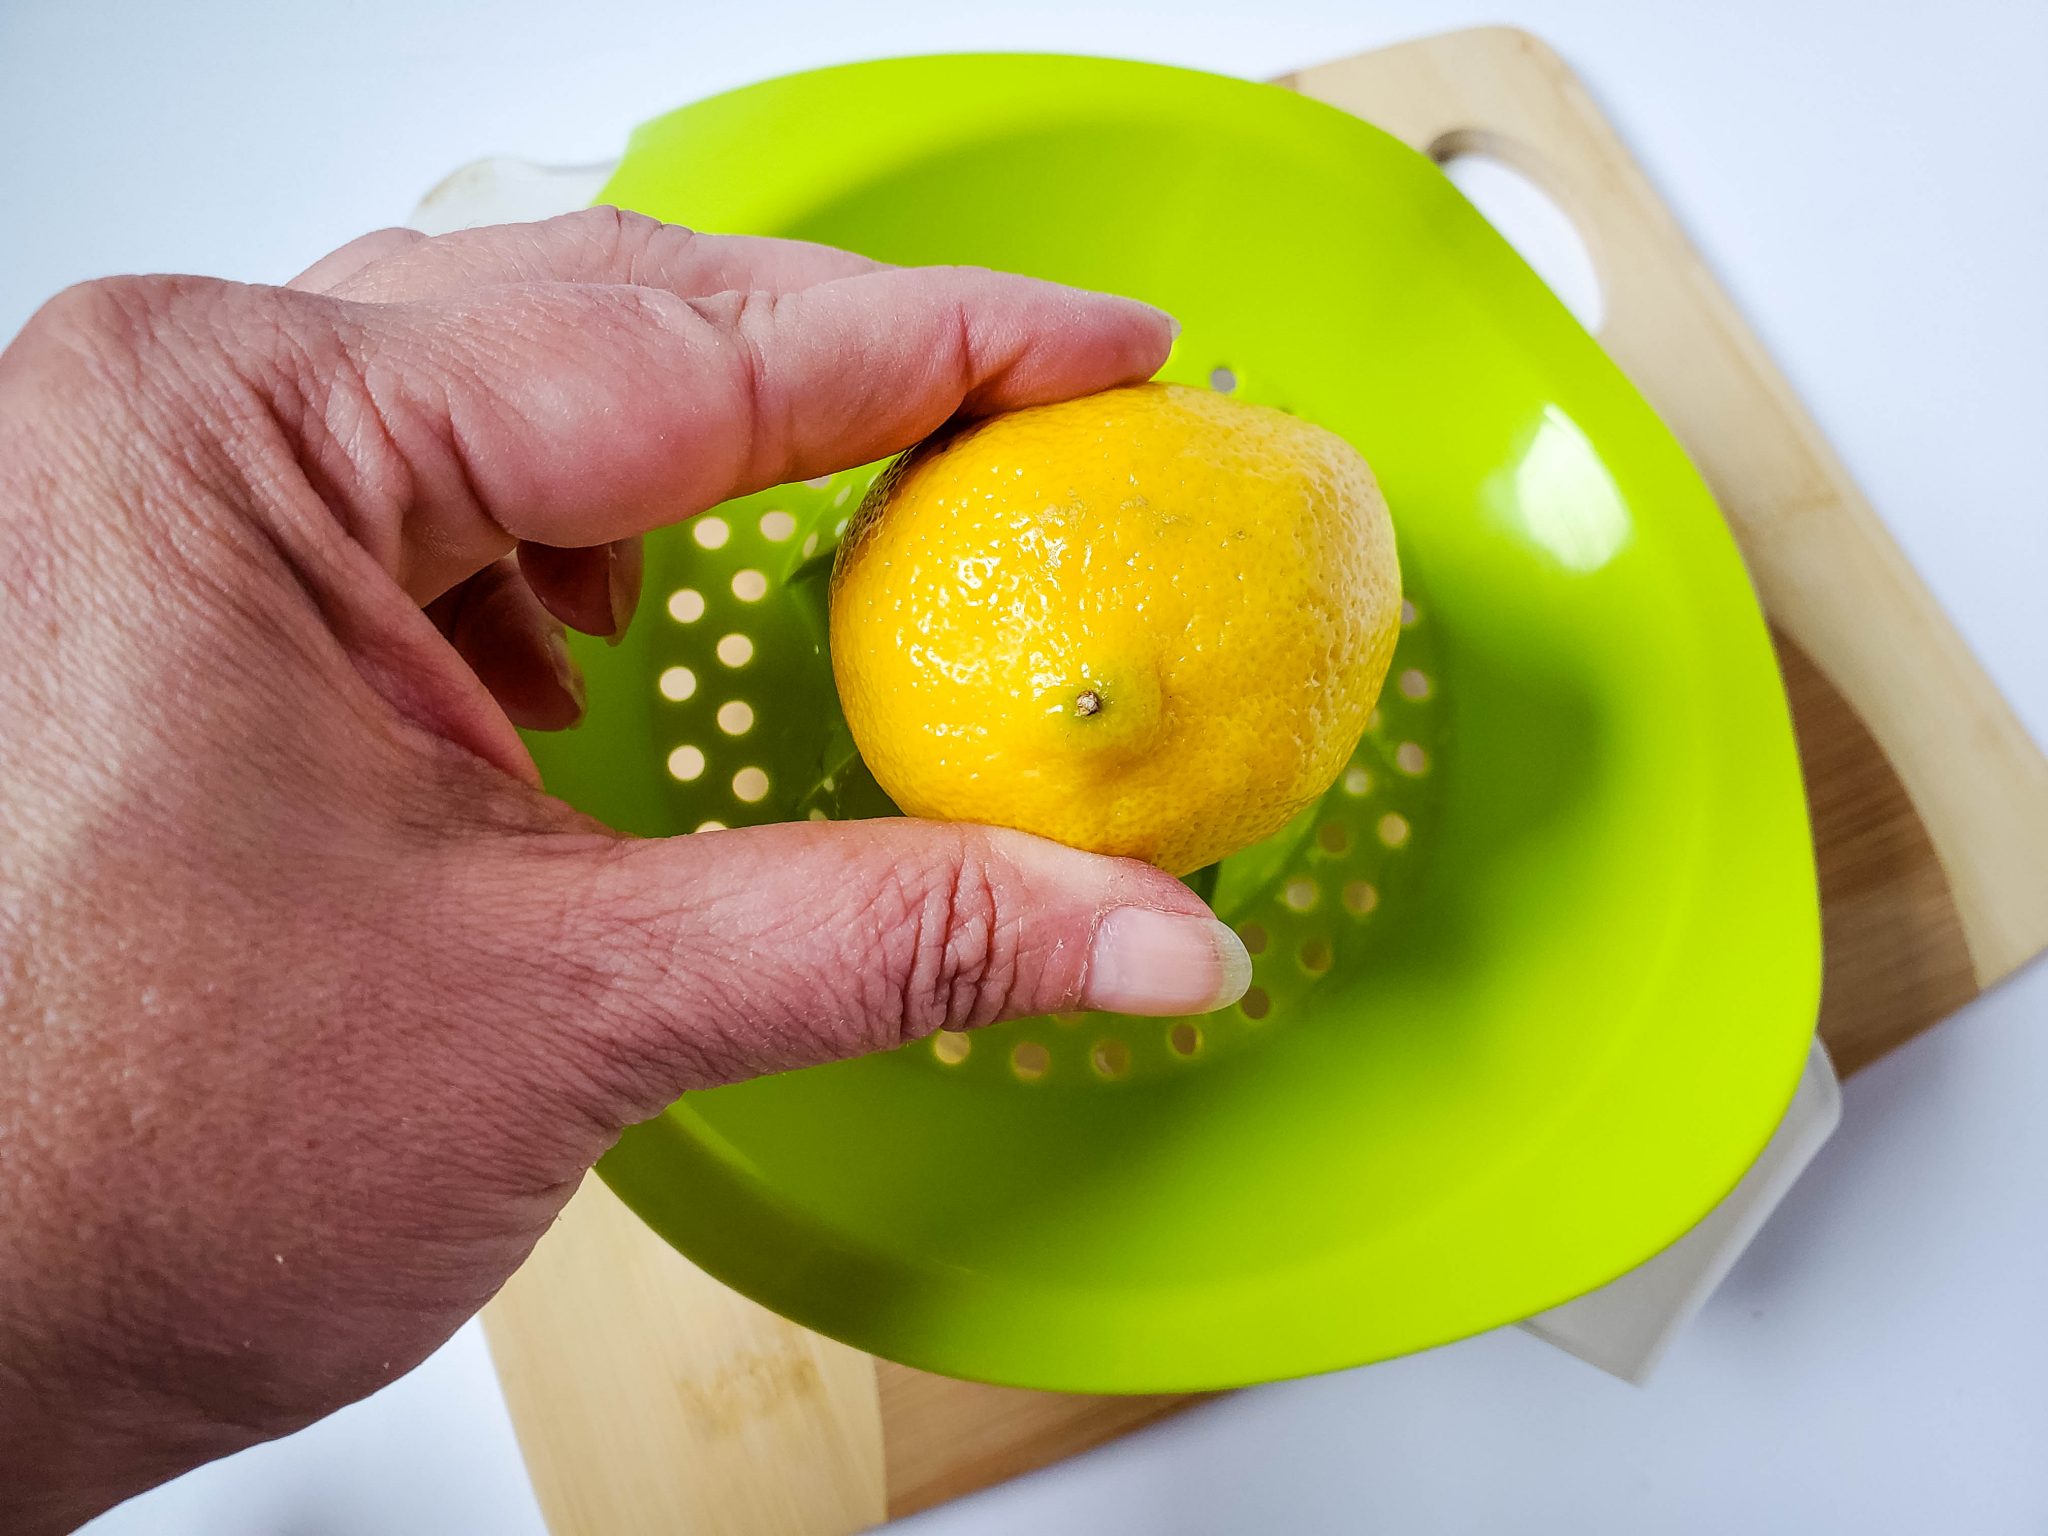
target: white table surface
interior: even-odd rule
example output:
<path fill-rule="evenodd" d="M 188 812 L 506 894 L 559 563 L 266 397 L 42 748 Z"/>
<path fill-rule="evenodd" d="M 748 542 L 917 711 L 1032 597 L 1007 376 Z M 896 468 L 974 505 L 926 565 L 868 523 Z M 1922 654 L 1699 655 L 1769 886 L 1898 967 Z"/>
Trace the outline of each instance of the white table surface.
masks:
<path fill-rule="evenodd" d="M 2038 450 L 2048 413 L 2048 182 L 2047 8 L 2032 0 L 1836 5 L 1384 0 L 1040 0 L 1030 4 L 471 0 L 331 0 L 320 7 L 240 0 L 0 0 L 0 336 L 67 281 L 117 270 L 188 270 L 275 281 L 359 230 L 400 219 L 441 172 L 486 152 L 571 162 L 613 155 L 633 121 L 748 78 L 865 55 L 973 47 L 1035 47 L 1149 57 L 1256 76 L 1425 32 L 1511 17 L 1559 46 L 1610 112 L 2036 737 L 2048 740 L 2048 514 Z M 1066 1532 L 1941 1532 L 2041 1534 L 2048 1521 L 2048 967 L 2039 966 L 1848 1085 L 1845 1127 L 1648 1389 L 1626 1388 L 1514 1330 L 1379 1367 L 1234 1395 L 1067 1465 L 906 1523 L 917 1536 Z M 542 1536 L 476 1324 L 410 1377 L 299 1436 L 210 1467 L 107 1516 L 93 1531 L 154 1536 Z"/>

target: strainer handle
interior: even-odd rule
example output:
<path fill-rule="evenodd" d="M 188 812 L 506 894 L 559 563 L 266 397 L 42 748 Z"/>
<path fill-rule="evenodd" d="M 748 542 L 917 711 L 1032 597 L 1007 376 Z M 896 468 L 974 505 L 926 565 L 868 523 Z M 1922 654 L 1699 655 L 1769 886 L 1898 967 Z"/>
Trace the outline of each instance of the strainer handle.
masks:
<path fill-rule="evenodd" d="M 1605 307 L 1598 338 L 1670 426 L 1702 471 L 1737 538 L 1781 646 L 1794 670 L 1811 661 L 1867 729 L 1903 787 L 1941 862 L 1968 953 L 1953 960 L 1965 996 L 2002 978 L 2048 945 L 2048 759 L 2044 757 L 1886 532 L 1847 472 L 1571 70 L 1545 43 L 1515 28 L 1490 28 L 1440 36 L 1308 69 L 1279 82 L 1369 120 L 1438 160 L 1473 151 L 1497 158 L 1538 183 L 1576 223 L 1598 270 Z M 1844 1071 L 1880 1054 L 1932 1020 L 1871 1006 L 1871 1020 L 1829 1017 L 1829 1043 Z M 1824 721 L 1836 737 L 1855 723 Z"/>

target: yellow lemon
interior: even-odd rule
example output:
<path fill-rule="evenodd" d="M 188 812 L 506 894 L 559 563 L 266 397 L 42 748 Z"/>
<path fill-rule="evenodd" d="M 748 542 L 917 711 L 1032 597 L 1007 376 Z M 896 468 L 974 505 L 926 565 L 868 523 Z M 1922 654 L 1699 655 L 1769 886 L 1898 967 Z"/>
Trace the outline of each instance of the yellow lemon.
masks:
<path fill-rule="evenodd" d="M 839 696 L 856 744 L 879 783 L 908 815 L 1016 827 L 1088 850 L 1135 857 L 1183 875 L 1274 833 L 1329 786 L 1354 749 L 1384 679 L 1399 627 L 1400 585 L 1393 533 L 1383 497 L 1363 457 L 1340 437 L 1285 413 L 1206 390 L 1151 383 L 1012 412 L 927 440 L 879 478 L 846 534 L 832 575 L 829 641 Z"/>

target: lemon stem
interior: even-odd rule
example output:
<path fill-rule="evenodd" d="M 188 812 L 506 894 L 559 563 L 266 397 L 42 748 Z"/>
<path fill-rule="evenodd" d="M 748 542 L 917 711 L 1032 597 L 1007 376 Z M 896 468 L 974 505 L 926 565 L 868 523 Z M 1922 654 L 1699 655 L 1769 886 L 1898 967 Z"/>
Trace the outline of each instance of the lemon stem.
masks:
<path fill-rule="evenodd" d="M 1084 718 L 1093 716 L 1101 710 L 1103 702 L 1099 693 L 1093 689 L 1088 689 L 1079 694 L 1074 701 L 1074 710 L 1077 715 Z"/>

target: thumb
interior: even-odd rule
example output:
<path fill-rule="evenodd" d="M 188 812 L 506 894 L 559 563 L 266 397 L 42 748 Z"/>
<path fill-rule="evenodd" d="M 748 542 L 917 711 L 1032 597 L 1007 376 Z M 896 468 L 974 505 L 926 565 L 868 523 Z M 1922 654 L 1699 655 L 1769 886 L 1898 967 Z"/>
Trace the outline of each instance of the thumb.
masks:
<path fill-rule="evenodd" d="M 894 1047 L 941 1029 L 962 1029 L 1041 1012 L 1086 1009 L 1156 1015 L 1206 1012 L 1237 1000 L 1251 979 L 1243 943 L 1181 882 L 1146 864 L 1085 854 L 1020 832 L 904 819 L 844 824 L 773 825 L 545 855 L 525 884 L 536 902 L 532 958 L 546 973 L 551 1050 L 577 1054 L 575 1080 L 597 1084 L 606 1114 L 622 1125 L 654 1113 L 684 1091 Z M 563 863 L 574 868 L 564 912 Z"/>

